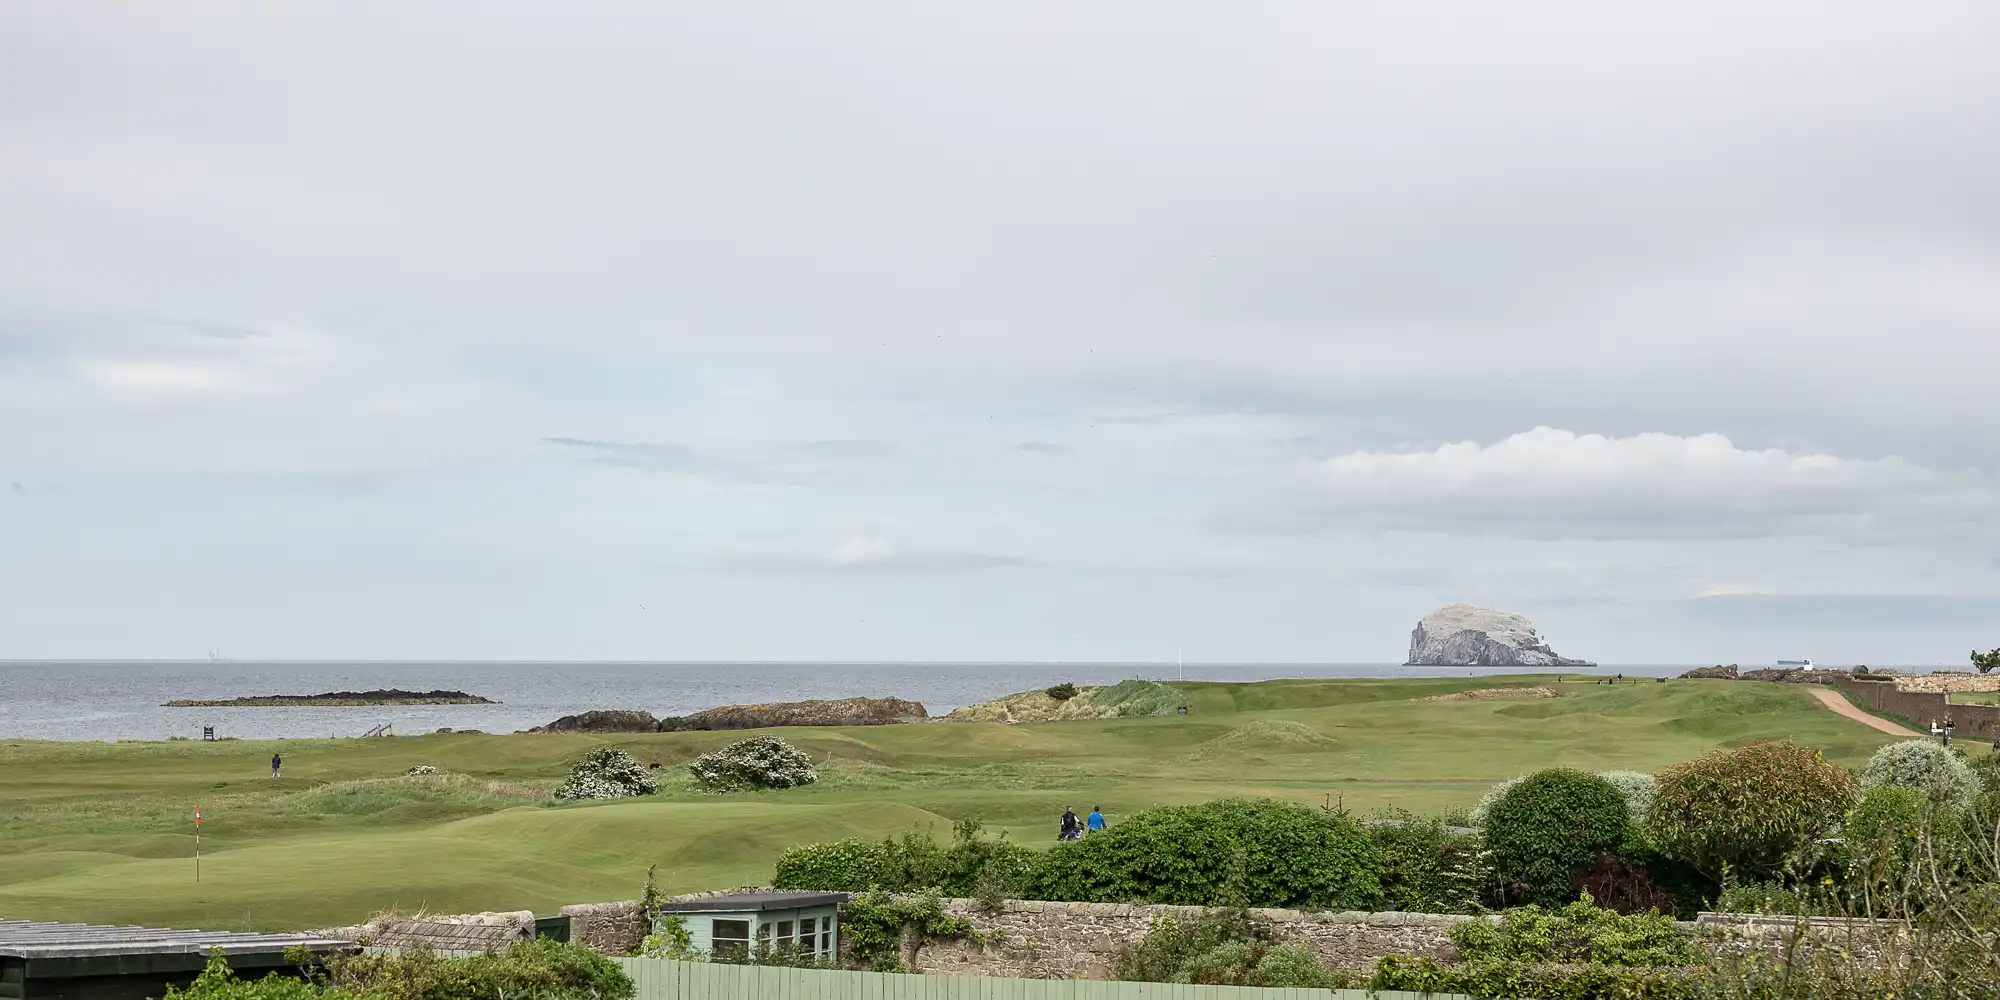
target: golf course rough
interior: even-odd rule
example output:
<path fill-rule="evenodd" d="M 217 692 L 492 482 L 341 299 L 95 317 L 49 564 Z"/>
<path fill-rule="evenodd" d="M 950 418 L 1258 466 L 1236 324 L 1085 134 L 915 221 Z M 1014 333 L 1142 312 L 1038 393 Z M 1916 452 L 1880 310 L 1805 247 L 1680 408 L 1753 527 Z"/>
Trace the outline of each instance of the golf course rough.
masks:
<path fill-rule="evenodd" d="M 1074 720 L 1055 724 L 940 723 L 773 731 L 812 757 L 819 782 L 785 790 L 706 794 L 678 779 L 686 762 L 750 734 L 715 733 L 485 735 L 437 734 L 379 739 L 118 743 L 0 740 L 0 912 L 19 919 L 275 930 L 351 925 L 387 908 L 450 913 L 527 909 L 552 914 L 564 905 L 637 898 L 648 865 L 658 864 L 663 892 L 681 893 L 763 883 L 776 857 L 791 845 L 932 830 L 942 840 L 960 818 L 982 818 L 989 833 L 1038 850 L 1053 844 L 1062 807 L 1101 808 L 1114 827 L 1143 809 L 1232 797 L 1269 797 L 1311 806 L 1342 805 L 1359 816 L 1390 806 L 1429 816 L 1471 806 L 1495 782 L 1555 765 L 1653 772 L 1752 739 L 1791 739 L 1853 768 L 1894 738 L 1825 710 L 1796 685 L 1687 680 L 1615 686 L 1540 676 L 1306 680 L 1178 684 L 1190 714 Z M 557 805 L 551 794 L 578 760 L 602 747 L 663 764 L 659 794 Z M 1432 695 L 1515 684 L 1556 686 L 1557 699 L 1421 702 Z M 193 882 L 191 809 L 203 811 L 201 883 Z M 268 778 L 272 753 L 284 754 L 284 777 Z M 439 776 L 405 776 L 417 764 L 439 768 Z M 1303 729 L 1327 742 L 1293 740 Z"/>

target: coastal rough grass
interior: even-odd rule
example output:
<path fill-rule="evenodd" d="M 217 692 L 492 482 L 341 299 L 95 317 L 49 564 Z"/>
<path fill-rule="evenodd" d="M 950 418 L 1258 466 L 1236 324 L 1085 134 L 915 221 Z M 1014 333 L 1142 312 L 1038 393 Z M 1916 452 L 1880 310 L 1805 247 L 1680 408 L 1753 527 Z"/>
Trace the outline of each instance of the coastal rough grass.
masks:
<path fill-rule="evenodd" d="M 624 749 L 665 779 L 694 757 L 744 738 L 745 733 L 436 735 L 364 740 L 84 743 L 0 740 L 0 912 L 10 917 L 221 928 L 295 928 L 352 924 L 388 906 L 452 913 L 530 908 L 546 914 L 565 904 L 635 897 L 648 865 L 659 864 L 663 891 L 682 892 L 758 883 L 782 849 L 798 843 L 929 829 L 944 837 L 955 820 L 971 817 L 1031 848 L 1052 844 L 1061 807 L 1100 805 L 1115 825 L 1144 808 L 1238 796 L 1432 813 L 1472 805 L 1496 780 L 1557 764 L 1648 772 L 1753 738 L 1786 738 L 1824 748 L 1829 759 L 1855 767 L 1891 738 L 1827 711 L 1796 686 L 1691 681 L 1611 687 L 1541 677 L 1290 681 L 1184 685 L 1191 714 L 1080 720 L 1055 725 L 933 724 L 779 731 L 814 758 L 822 780 L 803 788 L 715 797 L 668 779 L 657 796 L 553 809 L 546 798 L 574 761 L 599 746 Z M 1558 687 L 1560 699 L 1434 703 L 1417 698 L 1515 683 Z M 202 805 L 202 882 L 193 883 L 191 808 Z M 285 755 L 285 778 L 268 778 L 272 752 Z M 420 763 L 446 773 L 403 778 Z M 1311 743 L 1290 723 L 1329 739 Z"/>

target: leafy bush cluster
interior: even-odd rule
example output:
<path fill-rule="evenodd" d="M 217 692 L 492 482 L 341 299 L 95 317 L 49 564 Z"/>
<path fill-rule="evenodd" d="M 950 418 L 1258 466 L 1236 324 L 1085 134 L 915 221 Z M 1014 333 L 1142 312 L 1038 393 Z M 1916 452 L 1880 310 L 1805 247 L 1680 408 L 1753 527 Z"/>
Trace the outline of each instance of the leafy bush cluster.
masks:
<path fill-rule="evenodd" d="M 1311 989 L 1337 989 L 1358 986 L 1360 977 L 1344 971 L 1329 970 L 1314 954 L 1296 946 L 1275 943 L 1268 925 L 1253 919 L 1243 910 L 1221 910 L 1179 917 L 1168 915 L 1152 919 L 1146 936 L 1136 945 L 1122 950 L 1114 966 L 1114 978 L 1126 981 Z"/>
<path fill-rule="evenodd" d="M 1339 910 L 1376 908 L 1382 897 L 1380 852 L 1367 830 L 1343 812 L 1263 799 L 1223 799 L 1197 805 L 1160 807 L 1139 813 L 1109 830 L 1044 850 L 1028 871 L 1026 890 L 1030 898 L 1067 901 L 1120 902 L 1138 901 L 1188 905 L 1284 907 Z"/>
<path fill-rule="evenodd" d="M 1062 701 L 1067 701 L 1076 697 L 1079 692 L 1075 684 L 1068 682 L 1064 682 L 1051 686 L 1045 690 L 1045 694 L 1053 700 Z"/>
<path fill-rule="evenodd" d="M 1656 796 L 1646 829 L 1651 842 L 1664 855 L 1693 865 L 1719 883 L 1731 871 L 1753 878 L 1773 875 L 1809 844 L 1837 829 L 1856 799 L 1853 777 L 1815 750 L 1786 743 L 1762 742 L 1709 752 L 1696 760 L 1666 769 L 1658 777 Z"/>
<path fill-rule="evenodd" d="M 655 794 L 659 791 L 658 783 L 645 766 L 627 752 L 611 747 L 602 747 L 590 752 L 572 768 L 567 778 L 554 793 L 556 799 L 606 799 Z"/>
<path fill-rule="evenodd" d="M 1004 896 L 1017 895 L 1024 885 L 1036 852 L 1003 838 L 986 838 L 979 820 L 965 819 L 955 824 L 952 844 L 941 846 L 928 834 L 909 833 L 875 842 L 859 838 L 794 846 L 781 854 L 776 863 L 772 885 L 777 889 L 858 892 L 874 888 L 902 894 L 935 889 L 949 896 L 963 898 L 997 891 Z"/>
<path fill-rule="evenodd" d="M 415 765 L 406 772 L 407 776 L 433 776 L 441 773 L 439 769 L 430 765 Z"/>
<path fill-rule="evenodd" d="M 689 761 L 688 770 L 695 785 L 705 790 L 720 792 L 760 788 L 782 789 L 813 783 L 819 778 L 808 754 L 782 739 L 765 736 L 743 740 Z"/>
<path fill-rule="evenodd" d="M 1479 835 L 1452 831 L 1438 818 L 1420 818 L 1406 811 L 1391 811 L 1371 824 L 1371 833 L 1381 858 L 1380 879 L 1385 907 L 1398 911 L 1436 913 L 1475 913 L 1483 911 L 1483 900 L 1493 879 L 1488 855 Z"/>
<path fill-rule="evenodd" d="M 309 971 L 305 979 L 274 973 L 258 980 L 237 979 L 220 950 L 212 952 L 205 969 L 187 989 L 168 988 L 164 1000 L 632 1000 L 635 985 L 614 962 L 582 946 L 544 939 L 518 942 L 503 952 L 465 957 L 446 957 L 424 949 L 388 953 L 327 956 L 323 965 L 312 968 L 310 954 L 289 955 Z"/>
<path fill-rule="evenodd" d="M 1683 966 L 1698 963 L 1702 957 L 1691 941 L 1679 934 L 1671 917 L 1658 914 L 1623 915 L 1599 906 L 1587 896 L 1553 911 L 1532 905 L 1509 910 L 1496 922 L 1481 920 L 1463 922 L 1451 930 L 1451 940 L 1467 961 L 1505 961 L 1657 967 Z"/>
<path fill-rule="evenodd" d="M 482 1000 L 486 998 L 533 998 L 537 1000 L 632 1000 L 634 985 L 617 964 L 585 946 L 544 939 L 517 942 L 502 952 L 451 958 L 421 949 L 390 953 L 330 956 L 320 974 L 326 987 L 348 994 L 394 1000 Z"/>
<path fill-rule="evenodd" d="M 861 968 L 884 972 L 908 971 L 902 954 L 907 939 L 919 947 L 933 940 L 965 937 L 973 933 L 971 922 L 945 913 L 939 892 L 931 890 L 915 895 L 893 896 L 879 889 L 874 889 L 850 899 L 842 909 L 841 928 L 846 941 L 846 958 L 849 963 Z"/>
<path fill-rule="evenodd" d="M 1445 965 L 1428 958 L 1390 956 L 1380 960 L 1368 985 L 1371 990 L 1455 994 L 1498 1000 L 1531 997 L 1540 1000 L 1696 1000 L 1705 996 L 1703 985 L 1690 970 L 1682 969 L 1498 961 Z"/>

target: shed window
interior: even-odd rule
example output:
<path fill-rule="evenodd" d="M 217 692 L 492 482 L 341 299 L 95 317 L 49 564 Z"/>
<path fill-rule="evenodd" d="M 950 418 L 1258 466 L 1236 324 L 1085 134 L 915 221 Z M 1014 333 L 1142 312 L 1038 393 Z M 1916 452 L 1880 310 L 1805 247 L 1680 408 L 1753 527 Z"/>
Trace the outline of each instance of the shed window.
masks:
<path fill-rule="evenodd" d="M 711 922 L 711 951 L 714 956 L 721 958 L 731 957 L 741 959 L 748 955 L 750 944 L 750 922 L 746 920 L 716 919 Z"/>
<path fill-rule="evenodd" d="M 815 956 L 819 953 L 818 949 L 817 922 L 816 918 L 806 918 L 799 921 L 799 948 L 802 954 L 809 956 Z"/>

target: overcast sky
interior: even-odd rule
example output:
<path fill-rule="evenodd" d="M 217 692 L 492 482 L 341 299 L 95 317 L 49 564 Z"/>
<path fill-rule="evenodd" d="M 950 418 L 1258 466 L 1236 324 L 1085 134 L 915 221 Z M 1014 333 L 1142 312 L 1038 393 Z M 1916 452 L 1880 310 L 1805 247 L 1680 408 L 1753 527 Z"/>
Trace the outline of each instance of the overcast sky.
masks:
<path fill-rule="evenodd" d="M 0 6 L 0 657 L 226 657 L 1400 661 L 1419 616 L 1457 600 L 1529 615 L 1561 653 L 1615 663 L 1954 662 L 2000 638 L 2000 4 L 1971 2 L 1353 3 L 87 3 Z"/>

